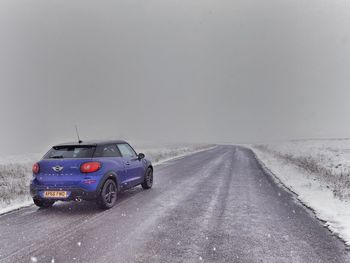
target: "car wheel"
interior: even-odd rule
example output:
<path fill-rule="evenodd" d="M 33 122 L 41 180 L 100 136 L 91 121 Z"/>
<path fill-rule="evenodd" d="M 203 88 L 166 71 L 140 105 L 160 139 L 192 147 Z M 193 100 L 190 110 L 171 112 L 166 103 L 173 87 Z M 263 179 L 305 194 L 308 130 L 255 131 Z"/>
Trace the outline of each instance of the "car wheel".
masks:
<path fill-rule="evenodd" d="M 141 185 L 143 189 L 150 189 L 152 187 L 153 183 L 153 170 L 150 168 L 149 167 L 146 171 L 144 179 L 144 181 Z"/>
<path fill-rule="evenodd" d="M 42 208 L 48 208 L 52 207 L 55 202 L 56 201 L 49 200 L 33 199 L 34 204 L 39 207 Z"/>
<path fill-rule="evenodd" d="M 97 203 L 100 208 L 104 209 L 108 209 L 112 208 L 115 204 L 117 199 L 117 188 L 116 184 L 113 180 L 109 179 L 107 179 L 102 188 L 101 192 L 97 200 Z"/>

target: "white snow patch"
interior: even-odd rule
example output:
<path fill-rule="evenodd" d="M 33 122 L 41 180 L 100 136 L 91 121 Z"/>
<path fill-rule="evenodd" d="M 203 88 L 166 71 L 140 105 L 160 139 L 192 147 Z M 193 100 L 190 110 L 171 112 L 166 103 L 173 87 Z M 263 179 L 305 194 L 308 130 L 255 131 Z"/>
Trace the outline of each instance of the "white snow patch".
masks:
<path fill-rule="evenodd" d="M 10 202 L 1 202 L 0 200 L 0 214 L 2 214 L 7 213 L 12 211 L 17 210 L 24 207 L 31 206 L 33 203 L 32 199 L 28 196 L 25 197 L 16 199 Z"/>
<path fill-rule="evenodd" d="M 297 195 L 299 200 L 307 206 L 314 210 L 317 217 L 326 222 L 325 225 L 334 233 L 344 240 L 347 245 L 350 246 L 350 200 L 348 196 L 349 189 L 349 185 L 345 185 L 339 184 L 339 181 L 344 182 L 350 178 L 349 172 L 350 162 L 350 141 L 345 141 L 324 141 L 320 142 L 314 141 L 297 142 L 274 145 L 258 146 L 251 146 L 260 161 L 266 167 L 288 188 Z M 311 168 L 308 166 L 312 164 Z"/>

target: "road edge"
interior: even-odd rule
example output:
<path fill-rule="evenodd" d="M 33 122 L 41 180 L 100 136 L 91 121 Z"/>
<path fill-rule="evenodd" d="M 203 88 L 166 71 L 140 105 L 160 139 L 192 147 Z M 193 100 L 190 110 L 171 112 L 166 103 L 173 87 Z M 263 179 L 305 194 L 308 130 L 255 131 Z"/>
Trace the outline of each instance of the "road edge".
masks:
<path fill-rule="evenodd" d="M 244 147 L 252 152 L 255 159 L 264 172 L 272 178 L 277 185 L 281 187 L 292 195 L 295 200 L 310 213 L 311 213 L 313 217 L 319 221 L 324 228 L 325 228 L 340 241 L 342 242 L 347 250 L 350 250 L 350 244 L 336 232 L 331 229 L 329 223 L 328 225 L 328 221 L 323 219 L 318 216 L 316 210 L 312 207 L 308 205 L 300 198 L 298 194 L 285 184 L 282 181 L 276 174 L 272 172 L 270 168 L 260 159 L 252 147 L 242 146 Z"/>

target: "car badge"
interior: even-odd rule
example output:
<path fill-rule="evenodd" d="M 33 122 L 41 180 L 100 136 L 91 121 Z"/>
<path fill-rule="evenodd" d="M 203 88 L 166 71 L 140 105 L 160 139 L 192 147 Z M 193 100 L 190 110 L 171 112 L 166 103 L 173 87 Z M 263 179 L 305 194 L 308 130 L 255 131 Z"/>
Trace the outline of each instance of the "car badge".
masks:
<path fill-rule="evenodd" d="M 63 167 L 58 165 L 51 168 L 56 172 L 59 172 L 63 170 Z"/>

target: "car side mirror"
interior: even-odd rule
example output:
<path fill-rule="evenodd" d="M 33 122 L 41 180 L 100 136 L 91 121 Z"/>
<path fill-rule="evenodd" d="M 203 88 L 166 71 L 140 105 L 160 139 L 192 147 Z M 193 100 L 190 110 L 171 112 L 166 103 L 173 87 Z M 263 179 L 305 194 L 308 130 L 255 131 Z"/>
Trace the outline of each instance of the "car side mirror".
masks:
<path fill-rule="evenodd" d="M 145 154 L 141 153 L 138 154 L 138 159 L 140 160 L 144 158 L 145 158 Z"/>

